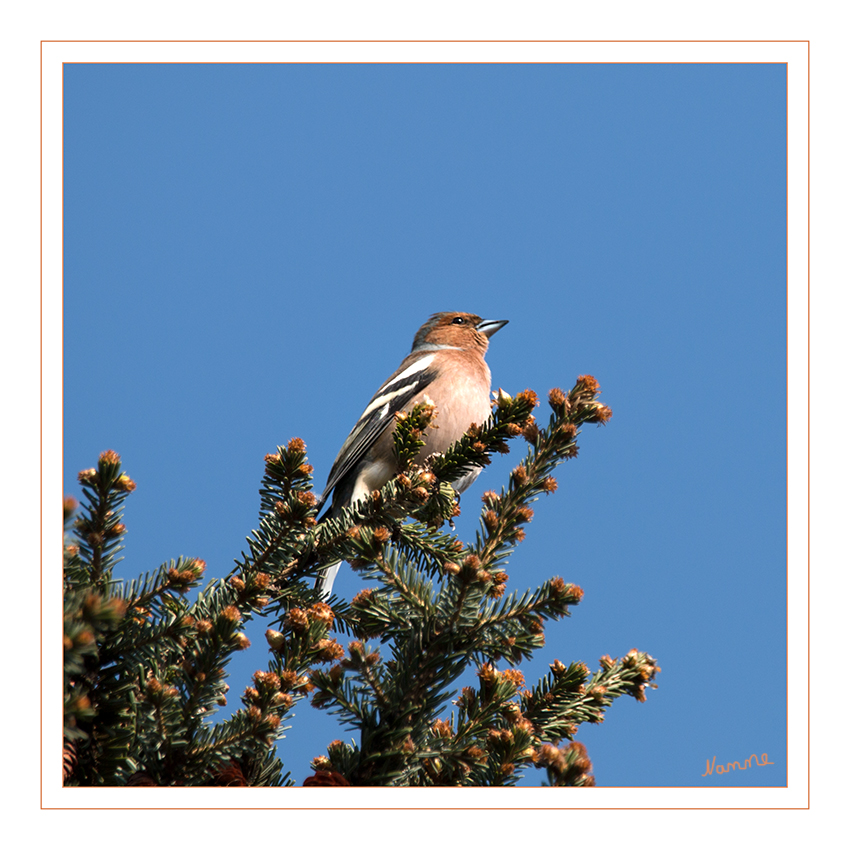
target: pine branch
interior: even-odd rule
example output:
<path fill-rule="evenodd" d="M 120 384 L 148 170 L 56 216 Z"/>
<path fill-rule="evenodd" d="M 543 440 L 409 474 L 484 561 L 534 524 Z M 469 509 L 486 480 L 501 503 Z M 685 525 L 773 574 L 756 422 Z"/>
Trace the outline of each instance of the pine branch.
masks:
<path fill-rule="evenodd" d="M 128 493 L 135 489 L 135 483 L 120 471 L 120 458 L 114 451 L 108 450 L 100 454 L 97 467 L 82 471 L 78 477 L 86 500 L 82 507 L 83 514 L 75 521 L 75 529 L 78 540 L 77 553 L 80 559 L 79 563 L 94 586 L 103 590 L 111 577 L 111 571 L 119 560 L 117 556 L 122 547 L 121 541 L 125 528 L 121 520 L 123 503 Z"/>
<path fill-rule="evenodd" d="M 124 497 L 135 488 L 114 452 L 103 452 L 96 468 L 79 474 L 86 501 L 65 551 L 65 781 L 70 784 L 237 785 L 289 783 L 273 750 L 295 703 L 312 693 L 312 705 L 334 713 L 360 736 L 356 746 L 332 741 L 325 756 L 315 758 L 311 785 L 515 785 L 525 768 L 543 768 L 549 785 L 593 785 L 589 756 L 578 741 L 559 747 L 561 738 L 572 739 L 582 722 L 598 723 L 616 696 L 630 695 L 643 702 L 658 669 L 654 658 L 634 650 L 618 661 L 603 655 L 600 671 L 591 675 L 585 664 L 552 662 L 550 674 L 529 691 L 519 669 L 496 670 L 500 658 L 516 664 L 543 646 L 544 622 L 565 617 L 582 598 L 582 590 L 556 576 L 535 589 L 508 592 L 507 563 L 533 517 L 532 502 L 557 490 L 554 468 L 577 454 L 579 427 L 589 422 L 604 424 L 610 417 L 594 379 L 582 375 L 569 393 L 554 389 L 548 396 L 552 414 L 544 429 L 532 418 L 537 396 L 528 390 L 512 398 L 500 390 L 490 418 L 443 453 L 421 460 L 419 454 L 435 408 L 427 402 L 398 417 L 393 437 L 398 472 L 384 487 L 319 524 L 305 444 L 296 438 L 265 458 L 258 525 L 230 576 L 210 582 L 191 603 L 187 593 L 199 587 L 206 565 L 197 558 L 178 558 L 131 583 L 111 579 L 125 530 L 120 518 Z M 504 453 L 519 435 L 530 445 L 501 493 L 485 492 L 480 529 L 472 546 L 459 541 L 451 524 L 461 509 L 452 483 L 468 471 L 488 465 L 492 453 Z M 227 702 L 226 668 L 233 653 L 249 648 L 243 624 L 255 616 L 269 617 L 267 670 L 257 670 L 241 697 L 244 706 L 224 722 L 214 722 L 215 710 Z M 375 584 L 350 600 L 320 600 L 310 581 L 326 564 L 342 559 Z M 457 679 L 476 664 L 479 684 L 456 693 Z M 331 635 L 331 629 L 351 635 L 347 650 Z M 454 696 L 456 711 L 447 719 L 439 718 Z M 66 521 L 77 506 L 66 500 Z"/>
<path fill-rule="evenodd" d="M 65 546 L 65 698 L 66 710 L 65 781 L 69 784 L 209 784 L 236 762 L 253 777 L 259 771 L 272 782 L 280 779 L 279 761 L 268 761 L 281 718 L 292 702 L 284 698 L 248 708 L 243 717 L 227 722 L 234 734 L 210 734 L 207 718 L 226 701 L 225 669 L 232 654 L 250 645 L 239 626 L 268 603 L 269 576 L 255 569 L 209 585 L 191 605 L 183 597 L 201 581 L 205 566 L 202 560 L 181 558 L 162 566 L 156 573 L 128 583 L 113 581 L 111 575 L 125 530 L 120 520 L 120 507 L 135 485 L 120 469 L 120 458 L 113 452 L 102 453 L 97 468 L 80 474 L 87 501 L 74 527 L 76 541 Z M 68 519 L 76 506 L 68 502 L 64 508 Z"/>
<path fill-rule="evenodd" d="M 604 655 L 601 660 L 602 669 L 591 677 L 588 668 L 580 662 L 565 666 L 557 660 L 550 665 L 552 671 L 546 679 L 540 681 L 534 691 L 523 694 L 521 708 L 524 715 L 540 729 L 542 735 L 550 739 L 573 736 L 578 725 L 583 722 L 601 723 L 606 709 L 617 696 L 630 695 L 639 701 L 645 701 L 645 687 L 655 688 L 653 681 L 659 669 L 655 659 L 634 649 L 618 661 Z"/>
<path fill-rule="evenodd" d="M 553 413 L 545 430 L 530 417 L 537 398 L 529 390 L 514 398 L 500 392 L 491 421 L 469 433 L 445 454 L 414 465 L 431 409 L 415 409 L 399 420 L 395 436 L 399 475 L 315 534 L 317 551 L 347 558 L 356 570 L 380 583 L 352 599 L 349 620 L 356 635 L 378 637 L 392 649 L 392 660 L 384 662 L 378 650 L 366 650 L 360 641 L 350 643 L 348 656 L 329 673 L 313 673 L 314 705 L 330 708 L 361 734 L 360 748 L 329 747 L 328 759 L 315 761 L 316 769 L 338 775 L 351 784 L 514 784 L 521 766 L 546 765 L 550 780 L 558 785 L 590 782 L 577 747 L 552 757 L 546 736 L 573 729 L 574 723 L 595 718 L 625 686 L 594 681 L 592 695 L 560 698 L 551 688 L 539 698 L 551 702 L 550 717 L 534 705 L 525 706 L 517 695 L 520 671 L 497 673 L 488 659 L 506 657 L 518 662 L 543 644 L 543 621 L 565 617 L 582 596 L 582 590 L 555 577 L 536 590 L 503 598 L 508 576 L 502 569 L 533 515 L 530 505 L 542 493 L 553 493 L 557 486 L 552 473 L 558 464 L 577 454 L 576 438 L 584 422 L 607 423 L 611 411 L 597 400 L 598 387 L 592 378 L 582 376 L 569 394 L 554 389 L 549 398 Z M 487 464 L 491 452 L 507 450 L 507 439 L 522 435 L 532 444 L 525 459 L 513 472 L 507 490 L 486 493 L 482 527 L 474 547 L 466 548 L 455 536 L 438 531 L 439 526 L 457 513 L 456 504 L 445 499 L 445 485 L 473 467 Z M 450 695 L 451 685 L 473 659 L 479 659 L 480 692 L 464 689 L 456 732 L 449 721 L 434 721 Z"/>

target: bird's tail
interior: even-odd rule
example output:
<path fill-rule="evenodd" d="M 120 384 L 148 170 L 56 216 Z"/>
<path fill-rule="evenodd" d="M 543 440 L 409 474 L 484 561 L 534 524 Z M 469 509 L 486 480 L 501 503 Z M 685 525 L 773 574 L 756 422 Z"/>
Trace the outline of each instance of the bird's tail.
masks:
<path fill-rule="evenodd" d="M 333 584 L 341 566 L 342 561 L 336 561 L 326 566 L 317 576 L 313 587 L 319 591 L 323 599 L 329 598 L 332 592 Z M 316 509 L 319 523 L 336 516 L 337 512 L 332 503 L 322 514 L 322 510 L 330 494 L 326 491 L 317 502 Z"/>
<path fill-rule="evenodd" d="M 314 587 L 319 591 L 324 600 L 330 597 L 335 579 L 341 565 L 342 561 L 337 561 L 325 567 L 321 573 L 317 576 Z"/>

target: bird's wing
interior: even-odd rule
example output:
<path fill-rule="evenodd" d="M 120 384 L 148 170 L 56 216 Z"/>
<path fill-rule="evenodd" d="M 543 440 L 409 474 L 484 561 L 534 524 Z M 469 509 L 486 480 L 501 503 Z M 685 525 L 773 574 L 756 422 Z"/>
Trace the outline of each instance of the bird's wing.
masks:
<path fill-rule="evenodd" d="M 343 478 L 357 466 L 389 424 L 393 422 L 395 413 L 402 411 L 411 399 L 427 388 L 436 377 L 436 369 L 432 368 L 433 354 L 409 356 L 374 395 L 355 426 L 346 439 L 333 465 L 319 504 L 323 504 Z"/>

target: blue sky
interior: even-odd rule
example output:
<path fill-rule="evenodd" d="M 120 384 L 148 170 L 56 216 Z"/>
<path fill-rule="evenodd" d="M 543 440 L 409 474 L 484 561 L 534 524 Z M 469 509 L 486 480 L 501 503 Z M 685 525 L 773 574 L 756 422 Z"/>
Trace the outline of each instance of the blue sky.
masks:
<path fill-rule="evenodd" d="M 523 670 L 533 683 L 555 658 L 589 663 L 639 647 L 658 658 L 663 671 L 646 704 L 617 700 L 601 726 L 580 728 L 600 785 L 784 785 L 786 780 L 785 410 L 786 406 L 786 75 L 784 64 L 606 65 L 67 65 L 65 69 L 64 407 L 66 492 L 77 494 L 76 474 L 108 447 L 118 451 L 139 488 L 128 501 L 125 575 L 134 576 L 180 554 L 205 558 L 210 578 L 227 574 L 256 521 L 264 454 L 295 435 L 305 438 L 320 488 L 340 445 L 370 396 L 408 350 L 417 327 L 433 311 L 461 309 L 511 322 L 493 338 L 489 358 L 495 389 L 570 387 L 578 374 L 594 374 L 614 415 L 607 427 L 584 429 L 579 457 L 559 468 L 559 492 L 542 501 L 509 570 L 513 590 L 558 574 L 586 590 L 571 618 L 547 629 L 547 645 Z M 280 755 L 299 783 L 330 740 L 351 735 L 302 702 Z M 502 486 L 515 457 L 494 461 L 465 496 L 459 533 L 473 535 L 480 492 Z M 253 671 L 266 663 L 260 623 L 252 647 L 231 666 L 232 705 Z M 704 776 L 706 759 L 739 760 L 766 751 L 774 764 L 729 776 Z M 362 585 L 345 567 L 334 589 L 351 596 Z"/>

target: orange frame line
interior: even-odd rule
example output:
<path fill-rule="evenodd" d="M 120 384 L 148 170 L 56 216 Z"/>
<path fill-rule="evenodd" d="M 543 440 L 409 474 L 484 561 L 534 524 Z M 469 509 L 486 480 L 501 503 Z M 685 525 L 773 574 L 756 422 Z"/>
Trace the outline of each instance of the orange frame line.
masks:
<path fill-rule="evenodd" d="M 287 39 L 115 39 L 41 39 L 40 44 L 40 145 L 39 318 L 40 322 L 39 405 L 40 488 L 42 497 L 39 527 L 40 536 L 43 541 L 44 516 L 43 503 L 43 374 L 44 370 L 43 289 L 43 214 L 44 210 L 43 141 L 43 49 L 45 44 L 127 43 L 186 44 L 200 43 L 221 44 L 259 43 L 268 44 L 406 43 L 497 44 L 530 43 L 562 44 L 625 43 L 663 44 L 668 43 L 697 43 L 736 44 L 759 43 L 806 44 L 807 70 L 807 437 L 807 790 L 807 805 L 803 807 L 612 807 L 594 807 L 576 806 L 514 807 L 518 811 L 586 810 L 663 811 L 759 811 L 810 810 L 811 780 L 811 670 L 811 590 L 810 497 L 811 423 L 810 356 L 811 258 L 811 150 L 811 42 L 807 39 L 487 39 Z M 235 810 L 320 810 L 357 811 L 361 810 L 486 811 L 490 807 L 296 806 L 264 807 L 226 807 Z M 789 140 L 787 82 L 788 63 L 786 62 L 786 221 L 786 416 L 787 410 L 789 359 L 787 344 L 789 324 L 788 296 L 789 224 Z M 701 62 L 542 62 L 398 62 L 374 62 L 375 64 L 706 64 Z M 789 642 L 787 626 L 789 605 L 788 552 L 788 470 L 790 451 L 786 418 L 786 706 L 789 686 Z M 92 64 L 368 64 L 363 62 L 215 62 L 134 62 Z M 40 810 L 111 810 L 115 807 L 45 807 L 43 801 L 43 769 L 40 765 Z M 43 609 L 39 613 L 40 635 L 40 689 L 43 698 Z M 143 811 L 168 810 L 207 810 L 208 806 L 170 807 L 129 807 Z M 649 786 L 655 788 L 711 790 L 715 788 L 729 790 L 727 786 Z M 44 544 L 40 556 L 40 591 L 43 598 Z M 727 61 L 707 64 L 775 64 L 764 61 L 743 63 Z M 43 743 L 43 711 L 40 711 L 39 727 Z M 63 147 L 62 196 L 64 210 L 64 151 Z M 63 226 L 62 263 L 64 281 L 64 230 Z M 643 788 L 647 786 L 606 786 L 613 788 Z M 63 326 L 62 363 L 64 380 L 64 330 Z M 786 753 L 788 748 L 788 720 L 786 714 Z M 778 786 L 743 786 L 747 788 L 773 788 Z M 64 442 L 60 454 L 64 461 Z M 62 62 L 66 64 L 83 64 L 79 62 Z"/>

